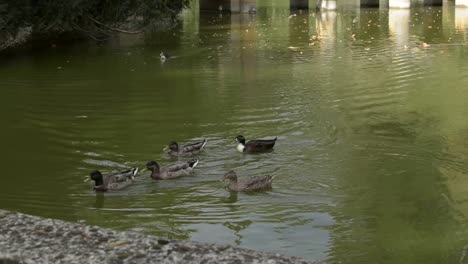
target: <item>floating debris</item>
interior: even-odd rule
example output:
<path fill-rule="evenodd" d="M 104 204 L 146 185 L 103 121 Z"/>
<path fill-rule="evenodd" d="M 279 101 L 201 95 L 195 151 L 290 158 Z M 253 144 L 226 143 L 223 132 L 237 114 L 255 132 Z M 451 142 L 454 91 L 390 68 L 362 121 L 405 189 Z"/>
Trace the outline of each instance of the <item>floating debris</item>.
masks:
<path fill-rule="evenodd" d="M 118 241 L 109 243 L 108 246 L 108 247 L 112 247 L 110 248 L 114 247 L 127 244 L 131 242 L 124 240 L 120 241 Z"/>

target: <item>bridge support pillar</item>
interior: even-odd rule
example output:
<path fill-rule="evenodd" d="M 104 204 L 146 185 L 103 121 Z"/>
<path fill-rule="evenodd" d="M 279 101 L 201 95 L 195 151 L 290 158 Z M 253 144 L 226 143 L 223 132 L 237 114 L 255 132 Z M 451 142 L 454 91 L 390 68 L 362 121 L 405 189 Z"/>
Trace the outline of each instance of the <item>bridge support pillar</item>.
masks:
<path fill-rule="evenodd" d="M 411 0 L 389 0 L 389 8 L 410 8 L 410 6 Z"/>
<path fill-rule="evenodd" d="M 337 8 L 337 1 L 335 0 L 317 0 L 317 4 L 316 8 L 319 10 L 336 10 Z"/>
<path fill-rule="evenodd" d="M 296 10 L 300 9 L 303 10 L 307 10 L 309 7 L 309 0 L 290 0 L 290 9 L 292 10 Z"/>
<path fill-rule="evenodd" d="M 226 11 L 234 13 L 244 13 L 256 11 L 256 0 L 200 0 L 200 11 L 222 12 Z"/>
<path fill-rule="evenodd" d="M 363 7 L 379 7 L 379 2 L 381 1 L 377 0 L 360 0 L 360 6 Z"/>
<path fill-rule="evenodd" d="M 460 7 L 468 7 L 468 0 L 455 0 L 455 6 Z"/>
<path fill-rule="evenodd" d="M 423 5 L 426 6 L 442 6 L 443 0 L 423 0 Z"/>

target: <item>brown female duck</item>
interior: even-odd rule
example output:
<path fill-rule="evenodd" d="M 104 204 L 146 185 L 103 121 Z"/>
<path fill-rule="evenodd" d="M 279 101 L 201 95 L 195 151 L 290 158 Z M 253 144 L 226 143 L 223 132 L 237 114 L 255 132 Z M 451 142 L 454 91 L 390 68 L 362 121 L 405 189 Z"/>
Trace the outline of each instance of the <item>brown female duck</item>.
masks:
<path fill-rule="evenodd" d="M 231 191 L 238 192 L 246 192 L 259 191 L 270 190 L 272 187 L 273 176 L 257 176 L 246 179 L 238 180 L 237 173 L 231 170 L 224 175 L 223 181 L 229 180 L 229 184 L 227 185 L 227 189 Z"/>
<path fill-rule="evenodd" d="M 178 163 L 162 167 L 160 167 L 158 163 L 154 160 L 150 161 L 146 164 L 147 169 L 151 171 L 150 177 L 155 180 L 163 180 L 174 179 L 186 176 L 192 175 L 194 169 L 197 165 L 199 161 L 196 159 L 195 159 L 182 163 Z"/>
<path fill-rule="evenodd" d="M 129 170 L 121 172 L 112 173 L 108 175 L 103 176 L 101 172 L 97 170 L 90 172 L 90 178 L 85 181 L 89 180 L 89 179 L 94 180 L 95 184 L 93 188 L 96 192 L 103 192 L 123 189 L 128 186 L 132 183 L 139 169 L 134 167 Z"/>
<path fill-rule="evenodd" d="M 205 147 L 207 143 L 206 139 L 202 140 L 204 141 L 194 142 L 195 143 L 186 144 L 180 147 L 175 141 L 170 142 L 170 144 L 164 148 L 164 152 L 165 150 L 169 155 L 174 156 L 180 156 L 185 157 L 189 156 L 198 155 Z"/>
<path fill-rule="evenodd" d="M 255 140 L 250 140 L 246 142 L 246 139 L 241 135 L 240 135 L 235 138 L 238 143 L 236 149 L 240 152 L 254 153 L 255 152 L 262 152 L 267 151 L 273 149 L 277 139 L 277 136 L 273 139 Z"/>

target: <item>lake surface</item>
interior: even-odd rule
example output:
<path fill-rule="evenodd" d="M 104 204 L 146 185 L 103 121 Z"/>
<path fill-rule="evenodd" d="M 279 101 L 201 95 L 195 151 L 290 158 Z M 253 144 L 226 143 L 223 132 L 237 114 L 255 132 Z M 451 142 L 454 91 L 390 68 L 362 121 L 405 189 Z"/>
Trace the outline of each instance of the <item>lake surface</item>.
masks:
<path fill-rule="evenodd" d="M 165 237 L 237 245 L 242 247 L 326 260 L 332 263 L 468 263 L 468 173 L 468 9 L 455 9 L 451 3 L 443 7 L 429 8 L 417 7 L 407 10 L 363 9 L 344 7 L 335 12 L 290 14 L 286 3 L 259 2 L 257 15 L 198 14 L 196 9 L 183 12 L 181 24 L 169 32 L 127 36 L 98 45 L 94 43 L 52 47 L 43 51 L 3 57 L 0 63 L 1 143 L 4 151 L 1 156 L 0 208 L 124 230 L 134 230 Z M 119 192 L 96 195 L 82 179 L 95 168 L 107 172 L 136 165 L 142 168 L 149 159 L 157 159 L 162 165 L 177 161 L 162 154 L 162 148 L 171 140 L 188 142 L 207 137 L 208 144 L 193 177 L 170 181 L 152 182 L 147 172 L 142 172 L 134 185 Z M 273 191 L 255 194 L 228 193 L 220 180 L 223 174 L 232 168 L 242 177 L 271 174 L 275 176 Z M 278 136 L 274 152 L 257 155 L 244 155 L 235 151 L 234 137 L 241 134 L 248 139 Z M 158 59 L 161 49 L 177 56 L 163 63 Z"/>

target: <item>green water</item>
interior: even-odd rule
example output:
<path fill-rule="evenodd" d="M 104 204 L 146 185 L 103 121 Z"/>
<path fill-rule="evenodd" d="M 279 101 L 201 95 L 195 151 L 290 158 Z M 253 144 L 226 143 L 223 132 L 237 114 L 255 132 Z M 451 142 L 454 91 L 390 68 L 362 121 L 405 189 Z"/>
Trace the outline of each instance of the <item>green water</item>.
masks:
<path fill-rule="evenodd" d="M 286 5 L 259 3 L 257 15 L 200 15 L 192 9 L 182 14 L 182 23 L 171 31 L 143 36 L 126 36 L 98 45 L 94 43 L 63 46 L 12 56 L 3 56 L 0 62 L 1 167 L 0 208 L 124 230 L 134 230 L 166 237 L 238 245 L 242 247 L 326 260 L 332 263 L 468 263 L 464 249 L 467 244 L 468 190 L 467 166 L 468 156 L 468 12 L 449 5 L 443 7 L 393 11 L 373 9 L 342 8 L 338 12 L 306 13 L 291 17 Z M 141 168 L 151 158 L 165 164 L 175 162 L 162 154 L 162 148 L 171 140 L 186 142 L 207 137 L 209 142 L 193 177 L 170 181 L 152 182 L 144 171 L 134 185 L 119 192 L 95 195 L 82 180 L 91 170 L 99 169 L 105 172 L 137 165 Z M 242 176 L 275 175 L 273 191 L 257 194 L 227 193 L 219 179 L 231 168 Z M 259 155 L 243 155 L 235 151 L 234 137 L 239 134 L 252 138 L 278 136 L 278 143 L 273 152 Z M 177 57 L 161 63 L 158 56 L 162 49 Z"/>

